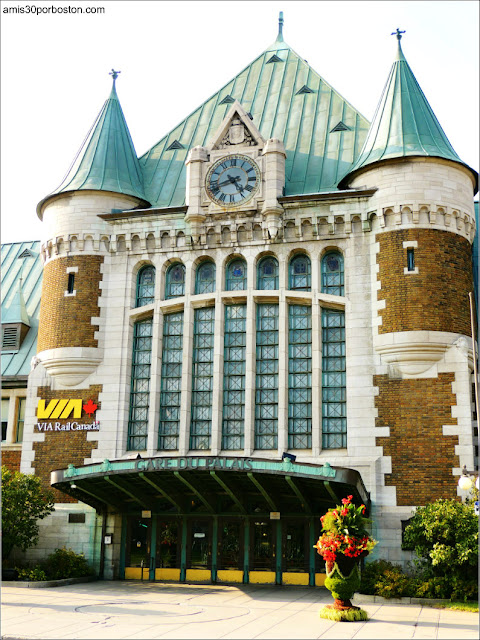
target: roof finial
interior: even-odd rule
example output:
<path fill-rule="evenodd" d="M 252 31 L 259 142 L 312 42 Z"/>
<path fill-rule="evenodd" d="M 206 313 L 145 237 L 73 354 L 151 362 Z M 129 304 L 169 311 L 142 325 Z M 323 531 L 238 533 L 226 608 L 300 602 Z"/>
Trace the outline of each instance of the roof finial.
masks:
<path fill-rule="evenodd" d="M 284 22 L 283 15 L 283 11 L 280 11 L 279 14 L 279 30 L 277 38 L 277 41 L 283 41 L 283 26 Z"/>
<path fill-rule="evenodd" d="M 402 31 L 397 27 L 396 31 L 391 34 L 392 35 L 396 35 L 398 44 L 397 59 L 397 60 L 402 61 L 400 60 L 405 60 L 402 49 L 401 44 L 401 40 L 402 36 L 405 32 L 406 31 Z"/>
<path fill-rule="evenodd" d="M 394 32 L 390 35 L 396 35 L 396 36 L 399 42 L 401 40 L 402 36 L 401 34 L 405 33 L 407 31 L 400 31 L 400 30 L 397 26 L 397 28 L 396 32 Z"/>
<path fill-rule="evenodd" d="M 111 72 L 108 74 L 111 75 L 113 79 L 113 83 L 115 84 L 115 81 L 120 73 L 122 72 L 120 71 L 116 71 L 112 68 Z"/>

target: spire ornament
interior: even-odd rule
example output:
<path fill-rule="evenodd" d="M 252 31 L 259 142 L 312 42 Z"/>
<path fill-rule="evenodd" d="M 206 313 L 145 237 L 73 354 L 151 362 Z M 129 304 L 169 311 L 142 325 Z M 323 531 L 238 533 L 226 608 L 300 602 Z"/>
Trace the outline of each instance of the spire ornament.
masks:
<path fill-rule="evenodd" d="M 391 33 L 391 35 L 396 35 L 398 41 L 400 42 L 401 38 L 402 38 L 402 34 L 403 34 L 407 31 L 401 31 L 397 26 L 396 32 Z"/>
<path fill-rule="evenodd" d="M 284 22 L 283 15 L 283 11 L 280 11 L 279 14 L 279 30 L 277 38 L 277 41 L 282 42 L 283 42 L 283 26 Z"/>
<path fill-rule="evenodd" d="M 116 71 L 112 68 L 111 72 L 109 72 L 109 75 L 111 75 L 113 80 L 114 85 L 118 75 L 122 72 L 120 71 Z"/>

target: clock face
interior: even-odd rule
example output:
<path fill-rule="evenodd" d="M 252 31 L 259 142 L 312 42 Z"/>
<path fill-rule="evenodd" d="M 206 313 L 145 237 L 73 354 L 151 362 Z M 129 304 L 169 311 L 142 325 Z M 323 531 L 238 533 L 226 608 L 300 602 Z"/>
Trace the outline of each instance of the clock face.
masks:
<path fill-rule="evenodd" d="M 260 172 L 258 167 L 253 160 L 245 156 L 239 155 L 230 155 L 219 160 L 211 167 L 207 175 L 206 182 L 206 190 L 209 197 L 216 203 L 225 207 L 242 205 L 251 198 L 257 191 L 260 183 Z"/>

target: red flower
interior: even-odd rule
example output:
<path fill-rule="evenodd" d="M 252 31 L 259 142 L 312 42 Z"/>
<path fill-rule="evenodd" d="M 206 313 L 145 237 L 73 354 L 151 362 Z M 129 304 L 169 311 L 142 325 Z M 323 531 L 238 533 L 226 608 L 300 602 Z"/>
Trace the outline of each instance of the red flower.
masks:
<path fill-rule="evenodd" d="M 349 515 L 348 514 L 348 508 L 345 508 L 341 510 L 340 514 L 343 516 Z"/>

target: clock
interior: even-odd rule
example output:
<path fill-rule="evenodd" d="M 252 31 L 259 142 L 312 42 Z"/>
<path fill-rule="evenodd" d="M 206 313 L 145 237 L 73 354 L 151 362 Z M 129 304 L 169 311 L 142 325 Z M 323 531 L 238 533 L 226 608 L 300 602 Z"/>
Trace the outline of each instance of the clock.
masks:
<path fill-rule="evenodd" d="M 241 205 L 250 200 L 258 190 L 260 182 L 260 170 L 253 160 L 243 155 L 233 154 L 222 158 L 215 162 L 209 170 L 206 179 L 206 192 L 210 199 L 217 204 L 224 207 L 233 207 Z"/>

